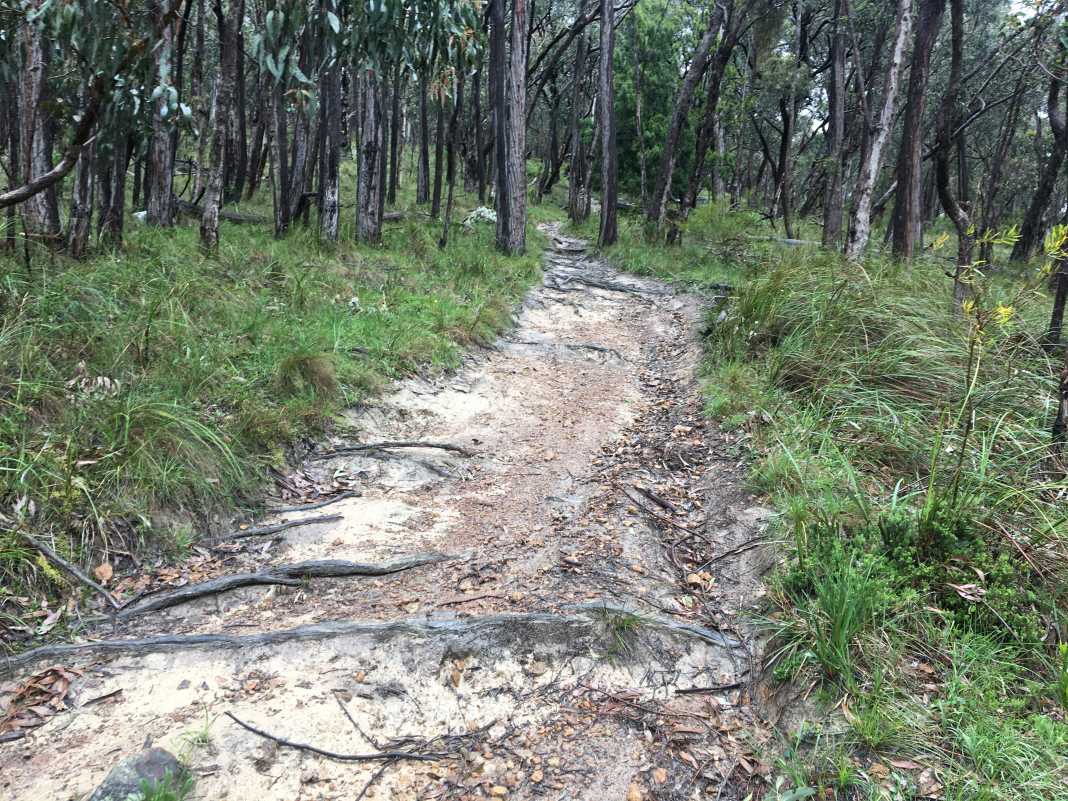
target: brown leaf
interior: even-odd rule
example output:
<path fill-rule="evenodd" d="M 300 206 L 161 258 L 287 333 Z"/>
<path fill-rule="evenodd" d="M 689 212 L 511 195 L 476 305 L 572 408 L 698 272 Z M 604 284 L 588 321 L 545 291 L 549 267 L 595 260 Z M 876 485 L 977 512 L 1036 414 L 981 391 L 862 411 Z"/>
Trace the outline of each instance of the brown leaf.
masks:
<path fill-rule="evenodd" d="M 910 760 L 888 760 L 893 767 L 904 770 L 914 770 L 921 769 L 922 766 Z"/>

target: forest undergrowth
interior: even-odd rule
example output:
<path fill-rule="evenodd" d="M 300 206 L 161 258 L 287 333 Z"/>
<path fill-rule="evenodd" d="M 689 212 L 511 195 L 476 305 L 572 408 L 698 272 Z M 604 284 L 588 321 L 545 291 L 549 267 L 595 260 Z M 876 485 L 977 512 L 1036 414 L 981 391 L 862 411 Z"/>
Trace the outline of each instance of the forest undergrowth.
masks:
<path fill-rule="evenodd" d="M 187 548 L 203 527 L 228 519 L 236 503 L 252 507 L 271 467 L 284 467 L 289 446 L 325 430 L 340 409 L 353 406 L 397 377 L 455 368 L 469 346 L 488 343 L 510 322 L 513 306 L 539 274 L 540 235 L 532 229 L 529 256 L 507 257 L 495 251 L 493 225 L 454 226 L 448 248 L 437 248 L 442 223 L 413 208 L 403 221 L 386 225 L 382 247 L 357 246 L 345 229 L 337 246 L 319 244 L 314 226 L 294 229 L 285 240 L 275 240 L 268 226 L 227 224 L 217 259 L 200 256 L 194 224 L 166 231 L 132 224 L 122 252 L 101 252 L 79 263 L 44 249 L 0 257 L 0 494 L 0 627 L 23 628 L 42 613 L 40 601 L 68 581 L 20 538 L 18 527 L 32 532 L 67 557 L 90 567 L 112 550 L 140 553 Z M 459 220 L 478 200 L 463 196 L 455 213 Z"/>
<path fill-rule="evenodd" d="M 673 280 L 714 297 L 733 284 L 729 305 L 714 305 L 707 331 L 706 394 L 708 412 L 740 436 L 751 461 L 751 483 L 778 512 L 772 533 L 783 545 L 783 562 L 769 580 L 769 610 L 760 622 L 772 637 L 766 666 L 776 680 L 817 701 L 824 713 L 808 720 L 784 739 L 777 761 L 779 781 L 770 798 L 935 798 L 959 800 L 1068 799 L 1068 591 L 1068 480 L 1050 461 L 1050 432 L 1061 356 L 1040 347 L 1051 304 L 1037 264 L 1020 273 L 976 276 L 974 297 L 957 313 L 939 249 L 912 265 L 873 257 L 858 265 L 819 248 L 778 246 L 756 216 L 709 206 L 693 213 L 675 250 L 643 242 L 640 224 L 627 224 L 610 256 L 619 266 Z"/>

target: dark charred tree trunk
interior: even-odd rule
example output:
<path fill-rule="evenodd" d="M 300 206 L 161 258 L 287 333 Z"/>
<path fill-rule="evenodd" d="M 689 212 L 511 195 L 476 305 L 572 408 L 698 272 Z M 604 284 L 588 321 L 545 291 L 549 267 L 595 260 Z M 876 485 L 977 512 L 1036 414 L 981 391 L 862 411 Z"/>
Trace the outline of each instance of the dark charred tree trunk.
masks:
<path fill-rule="evenodd" d="M 236 127 L 234 139 L 236 160 L 231 190 L 227 194 L 227 198 L 232 202 L 239 200 L 245 191 L 249 165 L 249 145 L 247 125 L 246 82 L 244 51 L 245 41 L 241 21 L 244 17 L 239 17 L 233 22 L 237 29 L 235 40 L 236 61 L 233 72 L 234 78 L 233 94 L 234 98 L 233 109 L 233 116 Z"/>
<path fill-rule="evenodd" d="M 444 168 L 445 122 L 445 102 L 444 95 L 440 94 L 436 106 L 436 119 L 434 165 L 433 185 L 431 207 L 431 216 L 436 220 L 440 214 Z"/>
<path fill-rule="evenodd" d="M 356 240 L 365 244 L 377 245 L 381 239 L 382 206 L 384 198 L 382 166 L 384 161 L 382 107 L 382 92 L 379 77 L 366 69 L 359 80 L 361 84 L 360 113 L 361 125 L 358 167 Z"/>
<path fill-rule="evenodd" d="M 955 144 L 963 144 L 952 135 L 959 123 L 958 102 L 962 75 L 963 59 L 964 9 L 963 0 L 951 0 L 951 66 L 947 89 L 940 108 L 936 128 L 935 179 L 939 198 L 944 209 L 956 228 L 958 239 L 958 253 L 954 276 L 954 303 L 959 309 L 969 292 L 969 278 L 966 273 L 972 265 L 975 239 L 971 224 L 971 218 L 965 203 L 954 197 L 951 186 L 951 153 Z"/>
<path fill-rule="evenodd" d="M 99 215 L 99 236 L 101 244 L 116 248 L 122 245 L 124 223 L 126 175 L 130 144 L 124 136 L 117 136 L 107 156 L 106 167 L 99 175 L 100 210 Z"/>
<path fill-rule="evenodd" d="M 68 223 L 67 248 L 70 257 L 77 259 L 83 258 L 87 251 L 90 237 L 92 212 L 94 203 L 94 160 L 95 143 L 91 142 L 82 147 L 81 155 L 75 170 L 73 184 L 71 190 L 70 215 Z"/>
<path fill-rule="evenodd" d="M 426 76 L 420 76 L 418 88 L 419 101 L 419 133 L 416 199 L 416 204 L 425 204 L 429 202 L 430 196 L 429 134 L 428 93 L 427 80 Z"/>
<path fill-rule="evenodd" d="M 402 100 L 405 90 L 400 63 L 394 72 L 391 88 L 390 134 L 389 151 L 389 177 L 387 202 L 391 205 L 395 205 L 400 181 L 401 159 L 400 149 L 401 131 L 403 123 Z"/>
<path fill-rule="evenodd" d="M 487 186 L 482 123 L 481 89 L 482 69 L 481 63 L 474 74 L 472 93 L 472 116 L 474 132 L 475 170 L 479 202 L 484 204 L 486 200 L 486 192 Z"/>
<path fill-rule="evenodd" d="M 256 84 L 256 91 L 254 99 L 254 107 L 253 130 L 250 150 L 247 182 L 244 197 L 250 200 L 258 188 L 269 148 L 266 144 L 265 140 L 268 130 L 268 122 L 270 115 L 266 98 L 269 88 L 269 74 L 264 72 L 259 75 Z"/>
<path fill-rule="evenodd" d="M 943 19 L 946 0 L 921 0 L 910 72 L 908 96 L 904 117 L 901 142 L 897 165 L 897 186 L 893 218 L 893 253 L 901 258 L 912 259 L 922 243 L 923 184 L 922 172 L 926 91 L 930 75 L 931 57 Z"/>
<path fill-rule="evenodd" d="M 274 130 L 272 139 L 273 163 L 273 194 L 275 225 L 274 233 L 276 238 L 284 237 L 289 228 L 291 207 L 289 197 L 290 188 L 287 114 L 284 85 L 278 80 L 274 85 L 272 93 L 272 122 Z"/>
<path fill-rule="evenodd" d="M 1052 149 L 1041 170 L 1039 180 L 1021 225 L 1019 237 L 1015 244 L 1010 259 L 1014 261 L 1025 261 L 1035 253 L 1044 238 L 1046 214 L 1068 150 L 1068 128 L 1061 98 L 1063 82 L 1059 76 L 1053 76 L 1050 81 L 1047 111 L 1053 140 Z"/>
<path fill-rule="evenodd" d="M 601 122 L 602 150 L 602 198 L 598 244 L 603 248 L 614 245 L 618 237 L 617 217 L 618 213 L 618 162 L 615 123 L 613 60 L 615 31 L 614 18 L 614 0 L 601 0 L 601 20 L 599 86 L 599 104 L 602 111 Z"/>

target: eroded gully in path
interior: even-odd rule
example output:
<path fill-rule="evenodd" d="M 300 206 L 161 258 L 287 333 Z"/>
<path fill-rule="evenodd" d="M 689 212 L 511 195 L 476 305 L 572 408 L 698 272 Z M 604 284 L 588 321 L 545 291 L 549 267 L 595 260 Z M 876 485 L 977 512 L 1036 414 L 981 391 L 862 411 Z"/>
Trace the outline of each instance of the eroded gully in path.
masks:
<path fill-rule="evenodd" d="M 300 580 L 230 591 L 133 618 L 98 636 L 109 641 L 61 647 L 6 665 L 19 679 L 52 662 L 84 670 L 67 701 L 70 708 L 20 741 L 0 746 L 0 798 L 82 799 L 120 758 L 138 752 L 146 739 L 183 756 L 194 773 L 198 799 L 469 799 L 668 799 L 741 797 L 752 780 L 766 732 L 753 703 L 757 656 L 738 615 L 759 593 L 759 576 L 772 555 L 754 548 L 766 514 L 743 492 L 731 442 L 702 418 L 696 377 L 702 304 L 661 284 L 622 275 L 585 252 L 584 244 L 552 230 L 543 283 L 524 302 L 514 330 L 487 353 L 475 355 L 455 374 L 434 382 L 412 380 L 350 418 L 362 442 L 419 441 L 456 444 L 473 455 L 431 448 L 376 450 L 307 461 L 291 480 L 327 485 L 340 474 L 357 480 L 362 494 L 314 512 L 287 514 L 284 521 L 330 513 L 341 519 L 221 544 L 195 559 L 197 580 L 267 571 L 276 565 L 331 560 L 376 565 L 416 560 L 392 575 Z M 422 757 L 342 762 L 276 742 L 243 727 L 227 713 L 273 736 L 343 754 L 401 751 Z"/>

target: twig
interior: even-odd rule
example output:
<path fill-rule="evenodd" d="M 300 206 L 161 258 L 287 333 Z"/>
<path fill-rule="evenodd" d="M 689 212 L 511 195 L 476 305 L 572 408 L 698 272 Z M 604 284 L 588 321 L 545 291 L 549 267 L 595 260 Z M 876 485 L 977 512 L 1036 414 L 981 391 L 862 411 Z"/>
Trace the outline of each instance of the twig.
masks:
<path fill-rule="evenodd" d="M 768 542 L 764 536 L 759 536 L 749 540 L 734 548 L 717 555 L 703 564 L 702 569 L 703 569 L 731 556 L 738 555 Z"/>
<path fill-rule="evenodd" d="M 343 515 L 324 515 L 293 521 L 236 531 L 220 536 L 217 541 L 224 541 L 234 539 L 240 539 L 273 534 L 293 528 L 323 523 L 336 522 L 343 519 Z"/>
<path fill-rule="evenodd" d="M 378 768 L 361 790 L 359 794 L 355 797 L 355 801 L 361 801 L 365 796 L 372 786 L 382 775 L 389 766 L 390 762 L 386 762 Z"/>
<path fill-rule="evenodd" d="M 475 455 L 472 451 L 456 444 L 448 443 L 438 443 L 419 441 L 387 441 L 385 442 L 359 444 L 345 447 L 312 456 L 309 459 L 317 461 L 366 451 L 400 449 L 438 449 L 456 453 L 469 458 Z"/>
<path fill-rule="evenodd" d="M 112 608 L 117 611 L 121 606 L 115 599 L 105 588 L 90 578 L 76 566 L 61 557 L 51 549 L 24 531 L 19 531 L 20 534 L 25 541 L 37 550 L 51 562 L 103 597 Z"/>
<path fill-rule="evenodd" d="M 741 688 L 745 686 L 745 682 L 736 682 L 732 683 L 707 687 L 696 687 L 676 689 L 676 694 L 696 694 L 724 692 Z"/>
<path fill-rule="evenodd" d="M 248 723 L 235 716 L 231 711 L 225 711 L 226 716 L 245 729 L 264 738 L 272 741 L 282 746 L 314 753 L 332 760 L 347 762 L 364 762 L 384 760 L 388 762 L 405 760 L 418 761 L 435 761 L 451 756 L 447 753 L 412 753 L 400 751 L 384 751 L 368 754 L 343 754 L 329 751 L 309 744 L 299 743 L 271 734 Z"/>
<path fill-rule="evenodd" d="M 381 576 L 393 574 L 416 567 L 448 560 L 452 557 L 434 553 L 417 555 L 412 557 L 382 564 L 368 564 L 337 560 L 310 561 L 287 565 L 279 565 L 258 573 L 248 573 L 223 576 L 203 582 L 181 587 L 173 591 L 150 597 L 141 603 L 124 607 L 118 612 L 118 619 L 123 620 L 187 603 L 205 597 L 245 587 L 278 585 L 287 586 L 299 586 L 304 580 L 312 578 L 340 578 L 354 576 Z"/>
<path fill-rule="evenodd" d="M 353 490 L 344 492 L 321 501 L 309 504 L 281 507 L 268 508 L 268 512 L 272 514 L 277 514 L 310 511 L 326 507 L 335 503 L 355 497 L 360 497 L 363 493 Z"/>
<path fill-rule="evenodd" d="M 634 497 L 629 491 L 627 487 L 620 487 L 625 495 L 643 511 L 655 519 L 688 534 L 698 533 L 691 528 L 681 524 L 651 509 L 642 502 Z"/>

